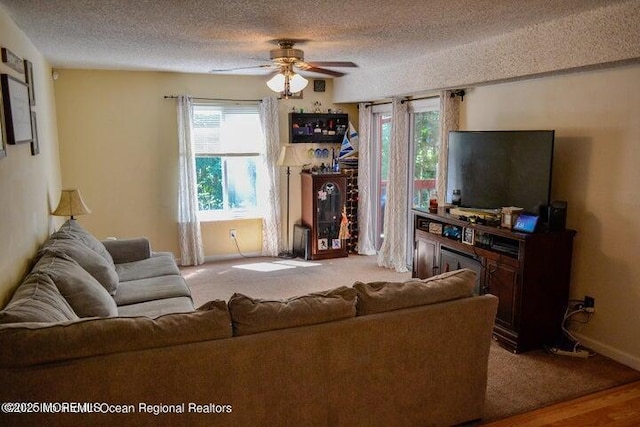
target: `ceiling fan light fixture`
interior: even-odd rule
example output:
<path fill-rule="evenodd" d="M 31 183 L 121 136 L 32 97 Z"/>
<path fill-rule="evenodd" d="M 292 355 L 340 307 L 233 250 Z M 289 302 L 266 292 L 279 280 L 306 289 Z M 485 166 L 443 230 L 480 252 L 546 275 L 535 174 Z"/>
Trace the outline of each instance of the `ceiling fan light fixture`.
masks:
<path fill-rule="evenodd" d="M 302 91 L 308 84 L 308 80 L 298 74 L 292 73 L 292 75 L 290 79 L 290 92 L 292 93 L 296 93 Z"/>
<path fill-rule="evenodd" d="M 267 81 L 267 85 L 272 91 L 277 92 L 279 93 L 284 91 L 285 87 L 285 75 L 282 73 L 278 73 L 269 80 Z"/>

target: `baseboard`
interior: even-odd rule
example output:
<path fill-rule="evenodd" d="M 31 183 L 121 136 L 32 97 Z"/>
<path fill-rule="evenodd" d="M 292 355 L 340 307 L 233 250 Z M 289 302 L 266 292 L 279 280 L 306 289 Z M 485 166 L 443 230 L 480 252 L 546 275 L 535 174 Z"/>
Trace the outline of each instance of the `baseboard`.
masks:
<path fill-rule="evenodd" d="M 245 252 L 244 257 L 236 253 L 234 254 L 225 254 L 219 255 L 205 256 L 204 261 L 207 262 L 225 261 L 234 259 L 253 258 L 263 256 L 258 252 L 251 252 L 246 254 Z M 181 259 L 176 257 L 176 263 L 181 267 Z"/>
<path fill-rule="evenodd" d="M 596 340 L 594 340 L 580 333 L 572 332 L 580 342 L 584 346 L 591 349 L 600 354 L 639 371 L 640 371 L 640 358 L 615 348 Z"/>

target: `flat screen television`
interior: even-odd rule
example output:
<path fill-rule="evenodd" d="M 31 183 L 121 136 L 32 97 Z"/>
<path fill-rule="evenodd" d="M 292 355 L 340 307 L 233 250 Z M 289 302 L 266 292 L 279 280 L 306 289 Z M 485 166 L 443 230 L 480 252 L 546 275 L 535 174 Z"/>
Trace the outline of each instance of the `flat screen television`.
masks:
<path fill-rule="evenodd" d="M 551 187 L 554 140 L 554 130 L 543 130 L 539 131 L 452 131 L 449 135 L 447 189 L 447 202 L 451 203 L 453 189 L 461 192 L 461 206 L 478 209 L 495 209 L 511 206 L 523 208 L 527 212 L 539 214 L 540 208 L 549 204 Z"/>

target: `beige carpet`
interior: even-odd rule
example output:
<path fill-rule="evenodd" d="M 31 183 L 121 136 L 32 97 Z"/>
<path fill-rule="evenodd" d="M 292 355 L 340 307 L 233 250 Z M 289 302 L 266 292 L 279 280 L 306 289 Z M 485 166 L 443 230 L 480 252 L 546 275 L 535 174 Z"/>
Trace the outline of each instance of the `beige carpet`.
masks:
<path fill-rule="evenodd" d="M 552 355 L 541 350 L 515 355 L 495 344 L 491 348 L 484 422 L 500 419 L 640 379 L 640 373 L 603 356 L 597 355 L 588 359 L 581 359 Z M 228 299 L 235 291 L 254 297 L 273 299 L 282 298 L 328 289 L 342 285 L 349 286 L 356 281 L 401 281 L 409 278 L 411 273 L 399 273 L 376 266 L 376 257 L 351 255 L 347 258 L 311 261 L 304 265 L 319 264 L 315 266 L 290 268 L 279 259 L 271 258 L 253 258 L 211 263 L 196 267 L 187 267 L 181 269 L 192 290 L 194 302 L 197 306 L 212 299 Z M 233 267 L 256 263 L 258 269 L 283 268 L 275 271 L 255 271 Z"/>

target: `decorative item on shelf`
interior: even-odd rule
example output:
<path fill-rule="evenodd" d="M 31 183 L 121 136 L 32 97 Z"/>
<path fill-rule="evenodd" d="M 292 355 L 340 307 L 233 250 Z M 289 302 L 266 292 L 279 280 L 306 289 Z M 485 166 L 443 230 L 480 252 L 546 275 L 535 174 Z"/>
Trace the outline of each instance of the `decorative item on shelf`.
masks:
<path fill-rule="evenodd" d="M 314 113 L 321 113 L 321 109 L 322 105 L 321 102 L 317 101 L 316 101 L 313 103 L 314 107 Z"/>
<path fill-rule="evenodd" d="M 438 205 L 437 190 L 436 191 L 435 189 L 431 191 L 429 201 L 429 212 L 432 213 L 437 213 L 438 209 Z"/>
<path fill-rule="evenodd" d="M 501 227 L 511 230 L 516 221 L 518 216 L 523 210 L 522 208 L 515 207 L 503 207 L 501 211 Z"/>
<path fill-rule="evenodd" d="M 442 235 L 453 240 L 461 241 L 462 237 L 462 228 L 458 226 L 449 224 L 445 225 L 444 226 Z"/>
<path fill-rule="evenodd" d="M 461 199 L 461 190 L 459 189 L 454 189 L 452 193 L 452 197 L 451 201 L 452 205 L 456 206 L 460 206 L 462 202 Z"/>
<path fill-rule="evenodd" d="M 6 74 L 0 75 L 0 82 L 4 114 L 4 122 L 7 139 L 8 144 L 28 143 L 32 141 L 32 128 L 29 101 L 29 94 L 27 84 Z"/>
<path fill-rule="evenodd" d="M 289 232 L 290 224 L 289 220 L 290 214 L 290 167 L 296 167 L 303 166 L 304 162 L 300 159 L 294 146 L 290 145 L 284 145 L 281 149 L 277 165 L 282 167 L 286 166 L 287 180 L 287 210 L 286 233 L 286 246 L 287 250 L 278 256 L 291 258 L 293 257 L 292 253 L 289 249 Z"/>
<path fill-rule="evenodd" d="M 443 224 L 435 222 L 430 222 L 428 225 L 428 229 L 429 233 L 440 235 L 442 235 L 443 231 Z"/>
<path fill-rule="evenodd" d="M 462 243 L 464 243 L 473 246 L 475 243 L 475 228 L 465 227 L 463 230 L 462 239 Z"/>
<path fill-rule="evenodd" d="M 74 220 L 74 216 L 90 214 L 91 212 L 84 202 L 78 189 L 68 189 L 66 190 L 62 190 L 60 200 L 56 209 L 52 213 L 52 215 L 59 216 L 68 216 Z"/>
<path fill-rule="evenodd" d="M 358 152 L 358 139 L 359 135 L 350 121 L 348 124 L 348 130 L 344 134 L 338 158 L 341 159 L 345 159 L 353 156 L 357 156 Z"/>
<path fill-rule="evenodd" d="M 343 206 L 342 212 L 341 215 L 341 219 L 339 233 L 339 239 L 345 240 L 349 238 L 350 237 L 349 228 L 349 221 L 347 217 L 346 210 L 347 209 Z"/>

